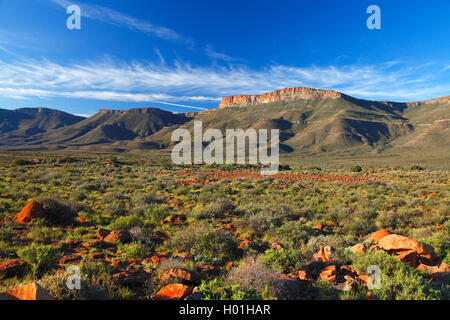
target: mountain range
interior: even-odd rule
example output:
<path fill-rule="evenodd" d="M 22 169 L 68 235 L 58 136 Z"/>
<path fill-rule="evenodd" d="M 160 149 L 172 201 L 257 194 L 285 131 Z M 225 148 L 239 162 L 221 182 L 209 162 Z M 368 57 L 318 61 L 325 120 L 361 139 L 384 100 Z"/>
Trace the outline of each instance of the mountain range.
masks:
<path fill-rule="evenodd" d="M 42 108 L 25 108 L 13 110 L 0 109 L 0 151 L 35 150 L 56 150 L 106 152 L 144 151 L 151 149 L 165 149 L 171 147 L 171 133 L 177 128 L 183 127 L 193 132 L 193 121 L 203 121 L 203 129 L 216 128 L 225 133 L 225 129 L 280 129 L 281 152 L 313 154 L 350 152 L 356 154 L 402 150 L 413 152 L 424 149 L 450 153 L 450 96 L 424 101 L 403 103 L 397 102 L 361 100 L 336 91 L 306 88 L 289 88 L 258 95 L 242 95 L 223 98 L 217 108 L 194 113 L 178 114 L 154 108 L 147 108 L 124 110 L 102 110 L 87 119 L 60 111 Z"/>

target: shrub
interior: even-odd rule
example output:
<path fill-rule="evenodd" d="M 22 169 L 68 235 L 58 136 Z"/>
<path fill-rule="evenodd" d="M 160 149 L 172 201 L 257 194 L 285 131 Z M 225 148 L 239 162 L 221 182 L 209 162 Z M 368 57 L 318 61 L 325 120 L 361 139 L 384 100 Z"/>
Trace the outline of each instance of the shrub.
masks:
<path fill-rule="evenodd" d="M 360 172 L 362 171 L 362 167 L 358 165 L 353 167 L 349 170 L 352 172 Z"/>
<path fill-rule="evenodd" d="M 279 250 L 271 249 L 266 250 L 264 255 L 261 258 L 261 262 L 267 267 L 274 270 L 284 273 L 294 272 L 295 271 L 303 268 L 305 264 L 305 259 L 301 253 L 298 250 L 292 249 L 283 248 Z"/>
<path fill-rule="evenodd" d="M 57 265 L 58 261 L 61 256 L 59 250 L 50 246 L 43 246 L 31 245 L 33 246 L 22 248 L 17 252 L 18 256 L 25 261 L 31 266 L 32 270 L 35 274 L 39 274 L 48 270 L 56 265 Z"/>
<path fill-rule="evenodd" d="M 72 223 L 78 212 L 83 211 L 87 211 L 84 206 L 75 202 L 69 201 L 61 201 L 54 198 L 45 197 L 43 198 L 38 197 L 35 200 L 40 203 L 43 207 L 46 213 L 45 221 L 51 224 L 58 225 L 68 225 Z"/>
<path fill-rule="evenodd" d="M 81 277 L 81 288 L 78 290 L 68 289 L 67 282 L 70 276 L 69 274 L 63 273 L 59 273 L 54 275 L 49 275 L 43 278 L 39 281 L 40 285 L 49 292 L 49 294 L 59 300 L 103 300 L 108 299 L 108 294 L 107 290 L 103 287 L 90 280 Z"/>
<path fill-rule="evenodd" d="M 205 225 L 187 227 L 186 229 L 178 231 L 168 243 L 169 247 L 175 250 L 185 251 L 194 254 L 197 262 L 208 263 L 214 263 L 212 262 L 231 260 L 238 255 L 237 242 L 230 234 L 225 232 L 222 230 L 214 230 Z"/>
<path fill-rule="evenodd" d="M 396 299 L 405 300 L 414 300 L 433 299 L 438 298 L 438 294 L 427 287 L 427 282 L 423 278 L 418 271 L 403 263 L 398 261 L 395 257 L 388 254 L 382 251 L 370 251 L 363 255 L 353 255 L 353 261 L 352 266 L 357 271 L 366 274 L 369 266 L 374 265 L 380 268 L 381 285 L 380 289 L 373 289 L 373 291 L 380 300 L 392 300 Z"/>
<path fill-rule="evenodd" d="M 143 222 L 139 217 L 133 216 L 129 215 L 131 216 L 123 216 L 119 217 L 112 222 L 109 226 L 110 229 L 117 230 L 129 230 L 135 227 L 143 227 L 144 223 Z"/>
<path fill-rule="evenodd" d="M 241 286 L 239 287 L 247 291 L 255 290 L 256 293 L 264 298 L 270 298 L 272 297 L 281 298 L 285 292 L 282 279 L 280 280 L 281 273 L 277 271 L 269 270 L 259 261 L 258 257 L 248 257 L 241 266 L 231 269 L 227 276 L 226 281 L 232 284 Z"/>
<path fill-rule="evenodd" d="M 310 237 L 314 236 L 319 235 L 319 231 L 317 229 L 313 229 L 298 222 L 294 221 L 284 223 L 281 227 L 276 229 L 273 235 L 274 240 L 286 247 L 291 248 L 298 250 L 303 246 Z"/>
<path fill-rule="evenodd" d="M 124 245 L 120 245 L 118 249 L 118 254 L 122 256 L 124 258 L 128 260 L 133 259 L 141 259 L 145 257 L 147 253 L 147 252 L 146 248 L 140 243 L 136 242 L 135 243 Z"/>
<path fill-rule="evenodd" d="M 223 218 L 225 217 L 225 213 L 233 213 L 236 208 L 234 204 L 231 203 L 228 199 L 220 198 L 208 204 L 205 208 L 198 211 L 193 214 L 196 218 L 200 219 L 217 218 Z"/>
<path fill-rule="evenodd" d="M 222 280 L 217 278 L 210 281 L 203 281 L 199 287 L 198 292 L 203 296 L 205 300 L 259 300 L 262 298 L 257 296 L 254 290 L 247 291 L 243 290 L 237 285 L 231 285 L 226 283 Z"/>

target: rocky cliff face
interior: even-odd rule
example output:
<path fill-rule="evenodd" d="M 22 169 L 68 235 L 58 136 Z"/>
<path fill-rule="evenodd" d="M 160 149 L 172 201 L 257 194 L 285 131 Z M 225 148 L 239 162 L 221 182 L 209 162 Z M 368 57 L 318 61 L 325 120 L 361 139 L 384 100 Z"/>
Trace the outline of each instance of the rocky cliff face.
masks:
<path fill-rule="evenodd" d="M 302 99 L 320 99 L 329 98 L 333 99 L 341 97 L 341 93 L 331 90 L 325 90 L 300 87 L 288 88 L 270 92 L 259 95 L 240 95 L 227 97 L 223 98 L 218 108 L 221 109 L 227 107 L 246 107 L 266 103 L 282 101 L 290 101 Z"/>

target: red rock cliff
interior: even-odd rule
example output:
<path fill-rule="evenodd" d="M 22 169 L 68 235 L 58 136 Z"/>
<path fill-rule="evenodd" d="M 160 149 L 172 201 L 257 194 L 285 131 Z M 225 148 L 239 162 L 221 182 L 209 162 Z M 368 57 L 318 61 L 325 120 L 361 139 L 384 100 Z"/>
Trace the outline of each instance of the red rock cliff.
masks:
<path fill-rule="evenodd" d="M 311 99 L 330 98 L 334 99 L 342 96 L 341 93 L 331 90 L 327 90 L 299 87 L 294 88 L 287 88 L 266 93 L 259 95 L 240 95 L 227 97 L 223 98 L 218 108 L 233 107 L 246 107 L 266 103 L 281 101 L 290 101 L 302 99 Z"/>

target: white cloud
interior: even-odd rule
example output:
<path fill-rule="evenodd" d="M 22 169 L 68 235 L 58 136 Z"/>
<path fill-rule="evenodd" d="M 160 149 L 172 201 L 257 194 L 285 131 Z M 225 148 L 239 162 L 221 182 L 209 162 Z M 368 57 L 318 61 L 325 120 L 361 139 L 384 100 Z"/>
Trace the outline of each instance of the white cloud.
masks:
<path fill-rule="evenodd" d="M 156 36 L 162 39 L 171 40 L 175 40 L 187 42 L 191 42 L 193 41 L 185 38 L 172 29 L 155 25 L 147 21 L 135 18 L 104 6 L 94 5 L 65 0 L 46 0 L 60 6 L 65 9 L 71 5 L 75 4 L 81 7 L 81 16 L 119 27 L 124 27 L 133 30 L 139 31 Z"/>
<path fill-rule="evenodd" d="M 449 94 L 450 80 L 448 74 L 442 71 L 443 65 L 425 64 L 411 67 L 400 63 L 388 63 L 376 65 L 320 66 L 299 67 L 276 65 L 257 70 L 242 66 L 218 67 L 220 66 L 199 67 L 178 63 L 174 66 L 137 63 L 124 63 L 107 60 L 83 64 L 63 65 L 48 61 L 27 60 L 8 63 L 0 60 L 0 94 L 4 97 L 19 99 L 34 97 L 47 98 L 58 97 L 91 99 L 103 101 L 154 102 L 208 102 L 215 106 L 223 96 L 239 94 L 256 94 L 282 88 L 302 86 L 335 90 L 361 98 L 409 101 L 427 99 Z"/>

